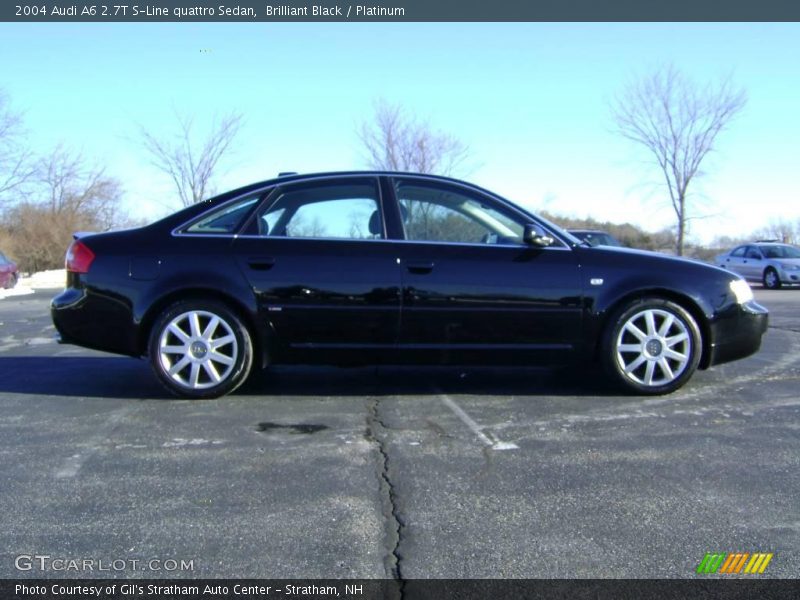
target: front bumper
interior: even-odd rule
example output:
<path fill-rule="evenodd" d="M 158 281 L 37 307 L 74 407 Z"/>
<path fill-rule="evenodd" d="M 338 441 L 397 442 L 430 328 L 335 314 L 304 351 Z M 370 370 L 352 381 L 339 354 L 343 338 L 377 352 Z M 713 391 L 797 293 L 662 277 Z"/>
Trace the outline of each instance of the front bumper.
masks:
<path fill-rule="evenodd" d="M 761 345 L 762 337 L 767 330 L 769 317 L 767 309 L 753 300 L 747 303 L 734 305 L 722 314 L 711 325 L 711 343 L 709 357 L 706 366 L 711 366 L 747 357 L 758 351 Z"/>
<path fill-rule="evenodd" d="M 800 284 L 800 270 L 790 270 L 781 268 L 779 271 L 779 278 L 783 284 L 792 285 L 796 285 Z"/>

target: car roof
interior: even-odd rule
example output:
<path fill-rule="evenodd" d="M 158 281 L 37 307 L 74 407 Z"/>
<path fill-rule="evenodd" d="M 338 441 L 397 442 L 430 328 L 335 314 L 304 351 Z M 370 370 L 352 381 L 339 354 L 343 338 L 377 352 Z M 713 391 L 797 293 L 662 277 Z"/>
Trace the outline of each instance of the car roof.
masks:
<path fill-rule="evenodd" d="M 283 175 L 253 183 L 228 191 L 206 200 L 209 206 L 236 196 L 270 186 L 316 179 L 350 177 L 410 177 L 421 178 L 454 184 L 484 193 L 495 198 L 506 199 L 492 191 L 470 182 L 452 177 L 419 172 L 382 170 L 351 170 L 347 171 L 335 171 L 304 173 L 287 172 Z"/>
<path fill-rule="evenodd" d="M 306 173 L 288 172 L 282 175 L 256 183 L 250 184 L 245 187 L 258 187 L 301 180 L 318 178 L 352 176 L 356 177 L 361 176 L 385 176 L 389 177 L 408 176 L 421 177 L 455 183 L 464 184 L 480 189 L 479 187 L 469 182 L 459 179 L 451 177 L 426 173 L 409 171 L 375 170 L 350 170 L 346 171 L 331 171 Z"/>
<path fill-rule="evenodd" d="M 311 181 L 315 179 L 357 177 L 411 177 L 436 181 L 443 183 L 449 183 L 484 194 L 508 203 L 507 199 L 492 191 L 470 182 L 452 177 L 419 172 L 380 170 L 351 170 L 347 171 L 335 171 L 304 173 L 287 172 L 283 175 L 253 183 L 233 189 L 189 206 L 151 224 L 151 226 L 172 228 L 209 209 L 242 195 L 262 189 L 294 182 Z M 512 202 L 513 208 L 525 214 L 527 209 Z M 547 221 L 539 216 L 540 221 Z"/>

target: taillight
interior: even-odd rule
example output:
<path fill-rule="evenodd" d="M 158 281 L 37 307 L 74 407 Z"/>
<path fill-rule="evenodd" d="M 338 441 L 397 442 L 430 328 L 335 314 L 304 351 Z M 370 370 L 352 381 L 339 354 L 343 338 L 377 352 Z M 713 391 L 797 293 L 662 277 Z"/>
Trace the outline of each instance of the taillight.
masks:
<path fill-rule="evenodd" d="M 68 272 L 79 273 L 87 273 L 96 255 L 83 243 L 79 239 L 72 242 L 67 251 L 65 261 L 65 267 Z"/>

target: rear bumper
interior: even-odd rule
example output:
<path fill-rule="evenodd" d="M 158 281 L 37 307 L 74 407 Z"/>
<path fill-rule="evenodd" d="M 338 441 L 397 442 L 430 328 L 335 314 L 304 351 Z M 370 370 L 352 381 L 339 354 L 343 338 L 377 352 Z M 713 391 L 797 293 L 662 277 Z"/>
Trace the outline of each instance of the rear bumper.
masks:
<path fill-rule="evenodd" d="M 709 362 L 704 366 L 710 366 L 743 358 L 751 355 L 758 351 L 761 345 L 762 338 L 768 327 L 768 310 L 753 300 L 746 303 L 733 306 L 716 320 L 712 325 L 711 345 L 709 355 Z"/>
<path fill-rule="evenodd" d="M 122 301 L 109 295 L 93 293 L 85 288 L 69 287 L 50 301 L 51 316 L 56 329 L 58 342 L 64 344 L 72 344 L 103 351 L 134 356 L 138 355 L 135 339 L 135 328 L 133 327 L 130 308 Z"/>

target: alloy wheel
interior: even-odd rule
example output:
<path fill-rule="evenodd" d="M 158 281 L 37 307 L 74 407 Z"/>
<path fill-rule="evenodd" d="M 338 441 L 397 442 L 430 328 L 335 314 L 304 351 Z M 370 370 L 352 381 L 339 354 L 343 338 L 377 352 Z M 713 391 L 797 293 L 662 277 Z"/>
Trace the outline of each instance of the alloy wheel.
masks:
<path fill-rule="evenodd" d="M 164 372 L 174 383 L 189 390 L 202 390 L 218 386 L 230 376 L 236 364 L 239 352 L 238 342 L 231 325 L 220 316 L 206 310 L 190 310 L 174 317 L 162 328 L 158 342 L 159 363 Z"/>
<path fill-rule="evenodd" d="M 769 289 L 776 289 L 780 286 L 780 281 L 777 272 L 773 269 L 769 267 L 764 274 L 764 286 Z"/>
<path fill-rule="evenodd" d="M 620 328 L 614 344 L 615 359 L 619 368 L 625 377 L 638 384 L 649 387 L 656 387 L 670 384 L 681 376 L 692 359 L 692 338 L 687 323 L 679 316 L 668 310 L 652 308 L 647 308 L 631 315 Z"/>

